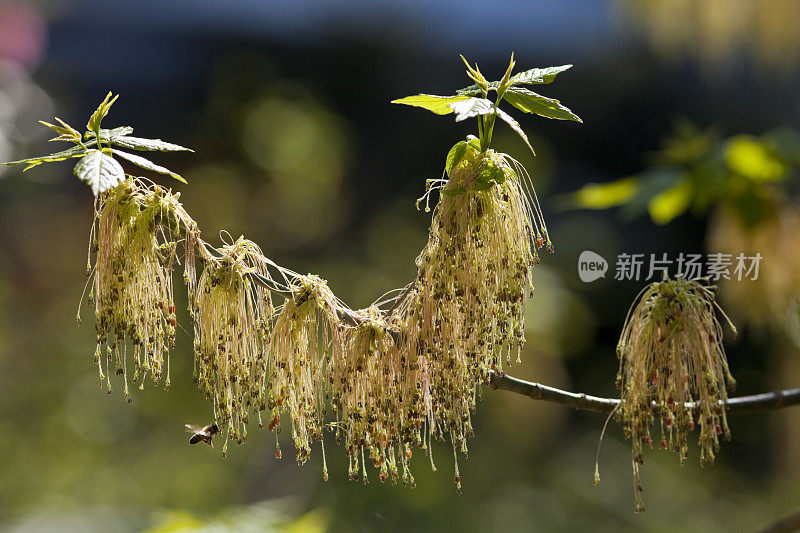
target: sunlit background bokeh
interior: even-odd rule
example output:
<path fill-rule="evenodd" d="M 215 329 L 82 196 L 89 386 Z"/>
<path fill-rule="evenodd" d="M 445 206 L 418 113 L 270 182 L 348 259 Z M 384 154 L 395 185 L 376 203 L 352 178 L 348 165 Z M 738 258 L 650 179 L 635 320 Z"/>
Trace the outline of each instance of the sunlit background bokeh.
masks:
<path fill-rule="evenodd" d="M 170 183 L 212 243 L 221 230 L 253 239 L 275 261 L 299 272 L 319 273 L 351 308 L 360 308 L 415 277 L 414 258 L 425 243 L 430 215 L 413 208 L 427 180 L 440 175 L 448 149 L 475 127 L 388 102 L 419 91 L 445 95 L 467 84 L 458 53 L 478 62 L 489 78 L 500 78 L 512 50 L 520 67 L 575 64 L 542 93 L 560 99 L 584 120 L 583 125 L 518 116 L 538 154 L 534 159 L 511 130 L 497 129 L 494 146 L 519 158 L 532 174 L 556 250 L 535 271 L 536 295 L 529 303 L 525 360 L 509 374 L 575 391 L 614 397 L 615 345 L 630 302 L 645 282 L 614 281 L 613 260 L 620 253 L 688 253 L 758 251 L 764 256 L 760 282 L 725 283 L 721 296 L 742 333 L 726 345 L 740 395 L 800 385 L 800 356 L 796 296 L 800 275 L 796 161 L 766 161 L 760 151 L 736 152 L 738 164 L 754 171 L 750 190 L 772 200 L 770 213 L 742 226 L 737 215 L 751 213 L 714 181 L 710 203 L 653 223 L 646 210 L 577 210 L 567 194 L 589 184 L 610 182 L 660 166 L 676 145 L 666 141 L 688 123 L 696 130 L 681 147 L 714 146 L 736 136 L 800 127 L 800 4 L 793 0 L 446 1 L 286 0 L 0 1 L 0 161 L 47 153 L 47 130 L 36 123 L 57 115 L 78 126 L 110 89 L 121 94 L 105 125 L 132 124 L 138 134 L 191 146 L 197 153 L 165 154 L 157 160 L 187 177 L 189 185 Z M 435 446 L 436 473 L 421 460 L 414 466 L 417 488 L 347 481 L 345 453 L 330 442 L 330 480 L 323 483 L 319 453 L 304 467 L 273 457 L 274 435 L 253 429 L 248 444 L 232 448 L 227 459 L 206 446 L 189 447 L 182 425 L 208 421 L 209 407 L 192 383 L 191 329 L 186 319 L 173 357 L 172 390 L 137 390 L 130 406 L 117 390 L 109 397 L 97 382 L 91 310 L 83 309 L 83 327 L 75 328 L 78 300 L 83 289 L 92 198 L 65 162 L 21 173 L 19 167 L 0 167 L 0 529 L 11 531 L 173 531 L 203 528 L 215 531 L 441 531 L 620 531 L 751 531 L 800 506 L 800 409 L 730 418 L 733 442 L 723 444 L 716 465 L 700 468 L 695 447 L 683 467 L 674 454 L 652 451 L 642 471 L 647 512 L 634 515 L 629 444 L 612 421 L 600 454 L 601 486 L 593 486 L 594 460 L 604 416 L 571 410 L 488 388 L 479 404 L 469 458 L 460 463 L 463 494 L 456 494 L 448 445 Z M 591 249 L 613 263 L 606 278 L 584 284 L 577 276 L 577 257 Z M 678 156 L 678 166 L 700 182 L 704 175 Z"/>

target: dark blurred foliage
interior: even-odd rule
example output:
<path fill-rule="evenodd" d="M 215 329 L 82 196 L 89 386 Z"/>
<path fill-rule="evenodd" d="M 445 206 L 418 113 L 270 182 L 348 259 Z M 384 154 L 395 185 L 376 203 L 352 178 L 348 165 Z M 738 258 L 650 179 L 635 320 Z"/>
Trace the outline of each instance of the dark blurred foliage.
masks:
<path fill-rule="evenodd" d="M 621 206 L 621 214 L 630 220 L 647 212 L 654 223 L 664 225 L 688 211 L 703 216 L 720 204 L 731 210 L 744 228 L 751 229 L 764 224 L 773 210 L 776 196 L 792 196 L 796 193 L 798 172 L 800 165 L 800 133 L 786 128 L 770 131 L 759 137 L 743 134 L 720 140 L 714 130 L 698 131 L 689 121 L 683 120 L 676 124 L 675 132 L 664 140 L 660 149 L 647 157 L 649 164 L 646 169 L 634 175 L 602 184 L 589 184 L 562 199 L 565 208 L 605 209 Z"/>
<path fill-rule="evenodd" d="M 449 147 L 470 132 L 471 126 L 388 103 L 391 99 L 419 92 L 444 94 L 467 84 L 457 53 L 478 62 L 486 75 L 500 77 L 512 49 L 521 68 L 575 63 L 548 91 L 584 119 L 583 125 L 525 117 L 521 121 L 539 155 L 534 159 L 509 130 L 498 130 L 494 146 L 519 158 L 532 174 L 557 251 L 538 269 L 536 295 L 530 303 L 526 359 L 511 374 L 576 391 L 613 396 L 617 362 L 613 351 L 627 308 L 642 284 L 604 279 L 584 285 L 575 272 L 579 253 L 589 248 L 608 258 L 621 253 L 703 252 L 707 218 L 685 214 L 660 227 L 643 218 L 624 221 L 611 212 L 558 211 L 553 196 L 636 173 L 681 116 L 703 129 L 714 126 L 722 137 L 800 126 L 797 19 L 793 2 L 610 1 L 606 2 L 382 2 L 238 1 L 110 2 L 76 0 L 65 2 L 0 3 L 0 159 L 46 153 L 46 131 L 35 123 L 55 115 L 79 125 L 109 89 L 121 94 L 105 124 L 132 124 L 140 136 L 157 137 L 195 148 L 196 154 L 166 154 L 158 161 L 187 177 L 181 200 L 212 242 L 221 229 L 258 241 L 268 256 L 296 271 L 319 273 L 351 308 L 361 307 L 415 276 L 413 259 L 424 244 L 430 215 L 413 210 L 427 178 L 439 176 Z M 716 466 L 700 469 L 695 448 L 684 468 L 669 453 L 649 453 L 643 474 L 648 512 L 634 516 L 629 447 L 612 423 L 601 452 L 602 486 L 592 487 L 593 459 L 603 418 L 487 389 L 479 406 L 469 459 L 460 463 L 464 495 L 455 494 L 448 445 L 434 447 L 437 472 L 416 460 L 417 489 L 347 482 L 344 452 L 329 442 L 330 482 L 322 482 L 319 453 L 304 468 L 273 457 L 273 434 L 253 430 L 246 446 L 234 447 L 226 460 L 207 447 L 187 447 L 183 423 L 204 423 L 208 407 L 191 382 L 191 329 L 180 338 L 173 359 L 173 390 L 136 391 L 132 406 L 116 391 L 108 397 L 97 382 L 91 312 L 84 308 L 84 326 L 75 330 L 75 310 L 83 285 L 92 196 L 66 163 L 0 174 L 0 456 L 0 518 L 9 530 L 176 530 L 181 528 L 333 530 L 654 530 L 751 530 L 782 515 L 800 500 L 797 411 L 732 418 L 733 442 L 724 443 Z M 800 382 L 796 347 L 782 336 L 754 335 L 746 329 L 727 349 L 741 395 Z"/>

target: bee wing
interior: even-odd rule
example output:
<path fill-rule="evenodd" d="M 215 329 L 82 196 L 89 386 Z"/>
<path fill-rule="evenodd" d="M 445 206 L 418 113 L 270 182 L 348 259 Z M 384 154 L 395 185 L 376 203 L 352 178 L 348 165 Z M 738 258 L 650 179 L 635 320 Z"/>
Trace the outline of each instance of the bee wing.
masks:
<path fill-rule="evenodd" d="M 196 433 L 204 431 L 204 428 L 200 426 L 193 424 L 186 424 L 185 427 L 186 427 L 186 431 L 192 433 Z"/>

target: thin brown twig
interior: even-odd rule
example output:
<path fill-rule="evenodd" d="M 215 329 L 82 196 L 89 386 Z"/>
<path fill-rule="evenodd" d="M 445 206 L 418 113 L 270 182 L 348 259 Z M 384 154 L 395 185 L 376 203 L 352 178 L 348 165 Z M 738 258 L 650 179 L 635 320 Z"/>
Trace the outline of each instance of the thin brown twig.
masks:
<path fill-rule="evenodd" d="M 594 411 L 608 414 L 620 403 L 620 399 L 599 397 L 565 391 L 560 389 L 537 383 L 526 381 L 503 374 L 492 374 L 491 381 L 492 388 L 517 393 L 536 400 L 541 400 L 580 410 Z M 730 414 L 740 414 L 773 410 L 796 405 L 800 405 L 800 388 L 795 388 L 759 394 L 729 398 L 727 402 L 721 402 Z M 695 407 L 692 403 L 687 407 Z"/>

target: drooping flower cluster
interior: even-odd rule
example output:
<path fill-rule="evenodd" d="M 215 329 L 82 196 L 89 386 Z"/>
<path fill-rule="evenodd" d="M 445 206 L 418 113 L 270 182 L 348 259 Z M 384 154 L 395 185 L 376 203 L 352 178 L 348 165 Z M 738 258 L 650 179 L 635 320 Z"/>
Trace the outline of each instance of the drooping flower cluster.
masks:
<path fill-rule="evenodd" d="M 409 461 L 412 455 L 411 447 L 422 445 L 421 429 L 423 422 L 422 404 L 423 392 L 418 373 L 411 370 L 413 365 L 397 349 L 396 334 L 387 324 L 384 313 L 374 306 L 358 312 L 363 319 L 359 325 L 345 329 L 345 339 L 340 351 L 333 356 L 330 378 L 331 402 L 337 414 L 337 437 L 343 440 L 349 459 L 349 478 L 358 478 L 360 462 L 363 479 L 367 479 L 366 464 L 369 459 L 379 471 L 379 479 L 383 481 L 388 478 L 414 484 L 409 468 Z"/>
<path fill-rule="evenodd" d="M 310 455 L 312 441 L 321 440 L 324 426 L 324 416 L 325 384 L 327 380 L 327 356 L 329 347 L 341 346 L 341 333 L 337 313 L 338 304 L 336 299 L 324 280 L 316 276 L 299 276 L 291 295 L 276 318 L 269 343 L 269 408 L 272 416 L 269 427 L 280 431 L 280 413 L 288 410 L 298 464 L 304 463 Z"/>
<path fill-rule="evenodd" d="M 172 282 L 172 269 L 176 260 L 178 231 L 190 240 L 197 232 L 197 227 L 178 201 L 179 196 L 156 186 L 149 186 L 141 179 L 129 179 L 102 195 L 97 201 L 91 244 L 96 253 L 90 297 L 95 306 L 97 339 L 95 358 L 102 379 L 106 377 L 109 394 L 111 390 L 110 373 L 124 374 L 125 396 L 131 401 L 127 360 L 128 340 L 132 346 L 133 382 L 140 381 L 143 389 L 145 376 L 149 371 L 156 384 L 166 371 L 165 385 L 169 388 L 169 350 L 174 345 L 176 321 Z M 186 248 L 187 276 L 191 276 L 194 265 L 194 243 Z M 105 375 L 103 371 L 103 359 L 106 363 Z"/>
<path fill-rule="evenodd" d="M 531 269 L 538 261 L 538 248 L 551 245 L 539 209 L 524 190 L 528 178 L 521 166 L 508 156 L 489 150 L 482 154 L 470 146 L 463 159 L 451 169 L 449 178 L 440 189 L 442 196 L 435 212 L 427 245 L 417 259 L 418 276 L 408 303 L 403 309 L 407 328 L 407 354 L 425 359 L 431 397 L 431 430 L 438 434 L 449 432 L 454 446 L 466 453 L 466 437 L 472 434 L 470 413 L 474 410 L 478 385 L 488 382 L 491 371 L 501 372 L 504 364 L 518 358 L 524 342 L 524 301 L 526 290 L 532 291 Z"/>
<path fill-rule="evenodd" d="M 234 243 L 220 249 L 221 257 L 208 260 L 198 283 L 192 310 L 195 327 L 195 378 L 199 386 L 212 401 L 215 422 L 228 429 L 228 436 L 240 443 L 247 439 L 246 427 L 251 413 L 265 410 L 267 361 L 266 347 L 273 310 L 270 293 L 261 286 L 253 284 L 248 274 L 269 275 L 265 265 L 261 262 L 262 254 L 253 242 L 241 238 Z"/>
<path fill-rule="evenodd" d="M 687 435 L 699 424 L 700 462 L 712 462 L 719 447 L 719 436 L 730 437 L 724 405 L 727 400 L 727 390 L 736 386 L 729 370 L 722 342 L 722 330 L 715 314 L 714 292 L 698 282 L 678 278 L 649 284 L 629 314 L 617 348 L 620 365 L 617 384 L 621 391 L 621 401 L 616 414 L 623 426 L 624 433 L 632 442 L 634 480 L 637 510 L 643 510 L 638 467 L 643 464 L 645 447 L 653 447 L 653 432 L 660 434 L 660 448 L 678 451 L 682 462 L 687 456 Z"/>

